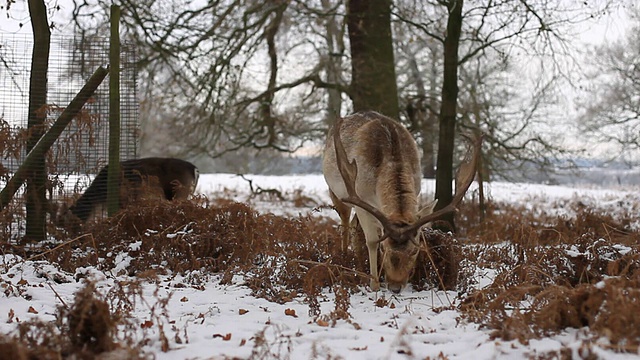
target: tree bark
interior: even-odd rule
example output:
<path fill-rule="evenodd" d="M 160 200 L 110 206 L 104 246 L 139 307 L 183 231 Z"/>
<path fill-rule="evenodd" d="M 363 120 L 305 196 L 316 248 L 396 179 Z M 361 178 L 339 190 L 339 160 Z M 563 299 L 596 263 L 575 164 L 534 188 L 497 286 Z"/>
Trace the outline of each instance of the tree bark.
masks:
<path fill-rule="evenodd" d="M 447 22 L 447 31 L 444 43 L 444 69 L 442 93 L 442 100 L 440 112 L 440 124 L 436 179 L 436 196 L 438 203 L 435 210 L 441 209 L 451 203 L 452 199 L 453 165 L 453 156 L 455 141 L 455 130 L 457 110 L 458 86 L 457 82 L 458 72 L 458 51 L 461 32 L 463 0 L 451 0 L 447 4 L 449 14 Z M 443 216 L 442 220 L 449 223 L 451 230 L 455 231 L 454 213 Z"/>
<path fill-rule="evenodd" d="M 325 70 L 327 74 L 327 82 L 331 84 L 337 84 L 341 83 L 342 75 L 342 69 L 343 55 L 345 50 L 344 35 L 344 26 L 339 23 L 335 16 L 331 16 L 326 19 L 325 30 L 326 28 L 326 40 L 329 58 L 326 61 Z M 342 100 L 342 90 L 330 87 L 327 91 L 327 111 L 326 120 L 327 128 L 332 127 L 341 114 Z M 329 0 L 322 0 L 321 2 L 323 11 L 329 12 L 334 4 Z"/>
<path fill-rule="evenodd" d="M 43 0 L 29 0 L 28 3 L 34 39 L 30 78 L 28 117 L 28 127 L 29 135 L 26 148 L 28 153 L 34 147 L 44 132 L 44 122 L 46 118 L 47 82 L 48 65 L 50 46 L 50 30 L 47 18 L 46 6 Z M 25 241 L 40 241 L 46 239 L 46 185 L 47 177 L 45 157 L 43 156 L 35 161 L 27 178 L 26 199 L 26 224 Z"/>
<path fill-rule="evenodd" d="M 391 28 L 391 0 L 348 0 L 347 22 L 352 62 L 352 79 L 351 88 L 354 111 L 374 110 L 395 119 L 399 119 L 399 106 Z"/>

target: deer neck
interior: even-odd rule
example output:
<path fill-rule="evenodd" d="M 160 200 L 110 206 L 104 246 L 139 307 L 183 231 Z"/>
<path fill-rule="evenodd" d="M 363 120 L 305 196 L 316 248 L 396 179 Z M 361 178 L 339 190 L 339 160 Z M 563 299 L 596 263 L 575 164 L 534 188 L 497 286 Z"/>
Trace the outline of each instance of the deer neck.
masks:
<path fill-rule="evenodd" d="M 417 191 L 413 174 L 407 169 L 402 168 L 401 164 L 391 164 L 380 169 L 376 190 L 381 207 L 381 211 L 394 223 L 404 223 L 408 224 L 412 223 L 416 220 L 418 209 Z"/>

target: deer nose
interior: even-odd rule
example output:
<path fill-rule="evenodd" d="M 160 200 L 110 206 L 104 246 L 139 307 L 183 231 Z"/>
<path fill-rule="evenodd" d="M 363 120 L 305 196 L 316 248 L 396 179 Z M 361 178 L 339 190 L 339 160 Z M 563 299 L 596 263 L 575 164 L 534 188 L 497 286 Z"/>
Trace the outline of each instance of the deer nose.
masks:
<path fill-rule="evenodd" d="M 392 291 L 394 294 L 398 294 L 400 293 L 402 289 L 402 285 L 398 284 L 388 284 L 388 289 Z"/>

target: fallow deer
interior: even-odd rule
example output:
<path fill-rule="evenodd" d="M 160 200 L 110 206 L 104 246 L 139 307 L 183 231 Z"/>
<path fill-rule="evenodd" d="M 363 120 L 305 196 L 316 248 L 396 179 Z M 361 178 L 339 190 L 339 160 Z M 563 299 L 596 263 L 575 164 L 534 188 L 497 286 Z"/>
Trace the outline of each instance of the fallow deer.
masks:
<path fill-rule="evenodd" d="M 120 162 L 120 207 L 124 208 L 138 200 L 153 198 L 170 200 L 179 199 L 187 199 L 195 190 L 199 175 L 197 167 L 188 161 L 174 158 L 151 157 L 124 161 Z M 73 205 L 61 211 L 56 223 L 68 229 L 76 228 L 100 212 L 107 202 L 107 181 L 109 165 L 102 168 L 87 189 Z"/>
<path fill-rule="evenodd" d="M 323 157 L 323 173 L 329 188 L 331 198 L 340 217 L 344 234 L 342 247 L 346 247 L 351 209 L 355 207 L 355 213 L 364 233 L 369 257 L 372 290 L 379 291 L 378 254 L 378 245 L 381 244 L 382 264 L 388 289 L 395 293 L 399 293 L 412 275 L 420 248 L 419 233 L 422 227 L 444 214 L 454 211 L 475 177 L 475 158 L 478 154 L 480 139 L 476 141 L 473 159 L 463 164 L 459 169 L 456 190 L 452 203 L 434 213 L 435 201 L 418 210 L 418 197 L 421 190 L 420 156 L 414 138 L 402 125 L 392 119 L 375 112 L 360 112 L 340 119 L 328 134 Z"/>

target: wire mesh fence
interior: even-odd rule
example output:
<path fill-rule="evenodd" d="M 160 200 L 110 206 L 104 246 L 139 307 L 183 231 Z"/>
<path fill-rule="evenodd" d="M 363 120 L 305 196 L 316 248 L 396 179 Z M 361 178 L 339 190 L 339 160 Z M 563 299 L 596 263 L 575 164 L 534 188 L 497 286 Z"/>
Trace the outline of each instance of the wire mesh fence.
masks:
<path fill-rule="evenodd" d="M 105 80 L 84 107 L 81 112 L 67 127 L 46 156 L 48 178 L 46 186 L 50 205 L 70 203 L 86 189 L 95 175 L 108 162 L 109 116 L 109 82 Z M 27 122 L 29 113 L 29 92 L 33 41 L 30 35 L 0 34 L 0 179 L 2 188 L 26 157 Z M 47 88 L 46 105 L 39 109 L 45 117 L 45 128 L 50 127 L 99 66 L 106 66 L 109 62 L 109 38 L 52 37 L 46 83 L 38 84 Z M 120 157 L 124 160 L 136 158 L 138 133 L 137 75 L 135 66 L 136 54 L 132 45 L 123 42 L 121 46 L 120 65 L 120 116 L 121 120 Z M 1 214 L 0 238 L 6 241 L 19 239 L 24 233 L 24 185 L 18 192 L 11 203 Z M 49 206 L 51 223 L 55 220 L 58 206 Z M 49 225 L 50 229 L 55 229 L 54 223 Z"/>

